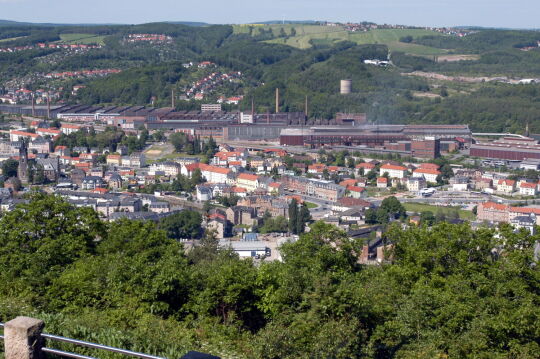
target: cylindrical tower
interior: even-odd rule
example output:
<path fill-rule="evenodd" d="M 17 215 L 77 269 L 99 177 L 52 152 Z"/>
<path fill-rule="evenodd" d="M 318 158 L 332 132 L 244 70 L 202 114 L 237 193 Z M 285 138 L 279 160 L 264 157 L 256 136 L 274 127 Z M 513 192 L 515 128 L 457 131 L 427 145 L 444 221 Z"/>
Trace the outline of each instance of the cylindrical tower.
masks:
<path fill-rule="evenodd" d="M 350 94 L 352 89 L 352 80 L 350 79 L 342 79 L 340 85 L 340 93 L 343 94 Z"/>

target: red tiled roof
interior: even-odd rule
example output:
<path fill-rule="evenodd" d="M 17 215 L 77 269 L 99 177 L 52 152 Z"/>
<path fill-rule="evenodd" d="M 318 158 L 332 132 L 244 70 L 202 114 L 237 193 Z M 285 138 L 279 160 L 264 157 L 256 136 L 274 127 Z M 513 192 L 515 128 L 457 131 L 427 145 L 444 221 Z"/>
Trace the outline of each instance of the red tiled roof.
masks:
<path fill-rule="evenodd" d="M 505 179 L 501 179 L 498 181 L 498 185 L 502 185 L 513 186 L 515 184 L 515 180 Z"/>
<path fill-rule="evenodd" d="M 439 165 L 432 163 L 421 163 L 418 168 L 425 169 L 433 169 L 437 170 L 441 167 Z"/>
<path fill-rule="evenodd" d="M 413 171 L 413 173 L 429 174 L 436 175 L 440 175 L 441 173 L 441 172 L 435 169 L 427 168 L 420 168 Z"/>
<path fill-rule="evenodd" d="M 61 127 L 62 128 L 76 129 L 80 129 L 81 127 L 82 126 L 71 124 L 62 124 Z"/>
<path fill-rule="evenodd" d="M 512 213 L 513 212 L 524 214 L 531 214 L 540 215 L 540 208 L 522 207 L 509 207 L 509 209 Z"/>
<path fill-rule="evenodd" d="M 185 165 L 185 167 L 188 172 L 190 172 L 194 171 L 194 170 L 199 168 L 200 170 L 201 166 L 200 168 L 201 163 L 192 163 Z"/>
<path fill-rule="evenodd" d="M 357 181 L 356 179 L 347 179 L 340 182 L 339 185 L 345 187 L 349 186 L 353 186 L 356 185 Z"/>
<path fill-rule="evenodd" d="M 286 198 L 285 199 L 289 200 L 290 198 L 290 200 L 294 199 L 298 202 L 296 203 L 302 204 L 304 202 L 301 196 L 297 195 L 288 195 L 284 197 Z"/>
<path fill-rule="evenodd" d="M 22 131 L 14 130 L 13 130 L 9 132 L 11 134 L 19 136 L 23 136 L 35 138 L 39 137 L 39 135 L 34 133 Z"/>
<path fill-rule="evenodd" d="M 256 175 L 246 173 L 242 173 L 238 175 L 238 179 L 248 180 L 250 181 L 254 181 L 258 180 L 259 177 Z"/>
<path fill-rule="evenodd" d="M 51 129 L 40 128 L 36 129 L 36 132 L 46 133 L 51 134 L 57 135 L 61 133 L 61 131 L 56 129 Z"/>
<path fill-rule="evenodd" d="M 386 164 L 382 166 L 381 167 L 382 170 L 388 169 L 386 170 L 393 170 L 406 171 L 407 169 L 406 167 L 394 165 L 388 164 Z"/>
<path fill-rule="evenodd" d="M 537 185 L 536 183 L 522 182 L 521 181 L 520 188 L 528 188 L 535 189 Z"/>
<path fill-rule="evenodd" d="M 232 171 L 230 169 L 226 168 L 213 166 L 205 164 L 199 164 L 199 169 L 200 167 L 201 171 L 211 172 L 223 174 L 228 174 Z"/>
<path fill-rule="evenodd" d="M 342 206 L 353 207 L 359 206 L 364 207 L 370 207 L 371 203 L 367 201 L 360 199 L 349 197 L 343 197 L 337 201 L 338 204 Z"/>
<path fill-rule="evenodd" d="M 487 203 L 482 203 L 481 205 L 483 208 L 496 210 L 500 211 L 504 211 L 508 209 L 509 207 L 506 205 L 493 202 L 485 202 Z"/>
<path fill-rule="evenodd" d="M 371 169 L 375 168 L 375 164 L 369 163 L 370 162 L 365 162 L 363 163 L 357 164 L 356 167 L 357 169 L 362 168 L 367 169 Z"/>
<path fill-rule="evenodd" d="M 247 189 L 240 187 L 232 187 L 231 190 L 232 192 L 239 193 L 246 193 L 247 191 Z"/>

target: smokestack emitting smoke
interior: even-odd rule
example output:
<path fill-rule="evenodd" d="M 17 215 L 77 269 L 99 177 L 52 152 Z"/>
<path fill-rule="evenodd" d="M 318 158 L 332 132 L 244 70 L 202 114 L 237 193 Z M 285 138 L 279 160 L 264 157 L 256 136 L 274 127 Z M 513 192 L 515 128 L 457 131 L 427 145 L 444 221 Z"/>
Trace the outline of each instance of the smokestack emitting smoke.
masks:
<path fill-rule="evenodd" d="M 175 100 L 174 89 L 172 89 L 171 92 L 171 107 L 174 108 L 175 108 Z"/>

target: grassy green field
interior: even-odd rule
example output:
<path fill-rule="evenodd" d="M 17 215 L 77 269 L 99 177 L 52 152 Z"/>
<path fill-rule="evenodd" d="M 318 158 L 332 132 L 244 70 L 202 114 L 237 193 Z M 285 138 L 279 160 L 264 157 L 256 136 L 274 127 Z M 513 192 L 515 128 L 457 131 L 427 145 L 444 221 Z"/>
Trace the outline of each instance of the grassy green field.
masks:
<path fill-rule="evenodd" d="M 3 42 L 7 42 L 21 39 L 26 37 L 28 36 L 19 36 L 21 37 L 17 37 L 2 39 L 0 39 L 0 43 Z"/>
<path fill-rule="evenodd" d="M 280 36 L 281 30 L 289 37 L 286 38 L 282 37 L 266 41 L 268 42 L 288 45 L 302 49 L 306 49 L 311 47 L 313 43 L 323 45 L 330 45 L 336 42 L 347 40 L 355 42 L 359 44 L 386 44 L 391 51 L 401 51 L 413 55 L 426 56 L 441 55 L 446 54 L 445 50 L 409 43 L 403 43 L 398 40 L 405 36 L 419 37 L 427 35 L 441 35 L 433 31 L 421 29 L 378 29 L 365 32 L 350 32 L 338 27 L 332 27 L 316 25 L 288 24 L 278 25 L 251 25 L 253 35 L 259 34 L 259 28 L 266 31 L 270 29 L 274 36 Z M 250 25 L 234 25 L 234 31 L 236 34 L 249 33 L 250 29 Z M 293 27 L 296 34 L 291 36 Z"/>
<path fill-rule="evenodd" d="M 310 209 L 311 209 L 319 207 L 317 204 L 310 202 L 304 202 L 309 210 Z"/>
<path fill-rule="evenodd" d="M 105 41 L 103 41 L 105 36 L 101 36 L 93 34 L 77 33 L 71 34 L 60 34 L 61 41 L 65 43 L 78 44 L 96 44 L 103 45 Z"/>
<path fill-rule="evenodd" d="M 438 212 L 443 212 L 446 216 L 452 212 L 457 209 L 459 214 L 459 218 L 466 220 L 475 220 L 475 215 L 470 211 L 464 210 L 459 207 L 447 207 L 437 206 L 419 203 L 403 203 L 403 205 L 407 211 L 419 213 L 425 211 L 431 211 L 434 215 Z"/>
<path fill-rule="evenodd" d="M 164 144 L 160 145 L 158 144 L 154 144 L 148 148 L 144 152 L 146 158 L 146 162 L 149 164 L 156 162 L 164 161 L 169 160 L 173 160 L 180 157 L 195 157 L 202 158 L 202 155 L 190 155 L 186 153 L 181 153 L 175 152 L 173 147 L 169 144 Z"/>

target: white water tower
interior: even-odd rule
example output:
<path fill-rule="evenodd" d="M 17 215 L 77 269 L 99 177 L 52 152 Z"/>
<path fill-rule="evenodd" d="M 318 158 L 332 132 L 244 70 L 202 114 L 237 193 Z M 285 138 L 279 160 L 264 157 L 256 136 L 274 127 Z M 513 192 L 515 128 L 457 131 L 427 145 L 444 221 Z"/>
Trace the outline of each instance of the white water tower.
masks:
<path fill-rule="evenodd" d="M 350 94 L 352 90 L 352 80 L 350 79 L 342 79 L 340 83 L 340 93 L 343 94 Z"/>

